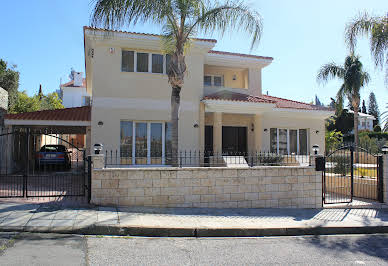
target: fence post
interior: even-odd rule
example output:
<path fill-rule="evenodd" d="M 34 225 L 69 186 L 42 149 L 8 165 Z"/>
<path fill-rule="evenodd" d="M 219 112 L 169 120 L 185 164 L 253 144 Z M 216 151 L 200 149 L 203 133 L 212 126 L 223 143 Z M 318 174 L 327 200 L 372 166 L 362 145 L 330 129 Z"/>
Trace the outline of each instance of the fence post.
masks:
<path fill-rule="evenodd" d="M 377 198 L 379 202 L 383 203 L 384 201 L 384 179 L 384 167 L 383 165 L 384 163 L 382 154 L 377 157 L 378 162 L 377 160 L 378 169 L 377 167 L 378 172 L 377 187 Z"/>
<path fill-rule="evenodd" d="M 388 203 L 388 154 L 384 154 L 382 157 L 382 162 L 381 167 L 382 169 L 380 170 L 382 174 L 383 184 L 383 191 L 384 195 L 383 200 L 385 203 Z"/>

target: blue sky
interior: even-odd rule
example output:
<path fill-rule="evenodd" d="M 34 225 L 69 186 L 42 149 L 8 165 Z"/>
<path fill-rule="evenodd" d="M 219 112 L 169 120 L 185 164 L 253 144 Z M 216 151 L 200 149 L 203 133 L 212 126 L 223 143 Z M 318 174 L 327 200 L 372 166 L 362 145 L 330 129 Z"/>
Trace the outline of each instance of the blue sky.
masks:
<path fill-rule="evenodd" d="M 326 0 L 322 1 L 300 0 L 291 1 L 287 0 L 258 0 L 249 2 L 264 18 L 264 30 L 261 42 L 253 51 L 249 50 L 250 44 L 245 33 L 228 33 L 222 37 L 218 35 L 197 37 L 210 37 L 219 39 L 215 49 L 226 51 L 255 54 L 274 57 L 274 62 L 263 71 L 263 94 L 267 91 L 272 95 L 307 102 L 313 101 L 316 93 L 322 102 L 329 103 L 330 97 L 334 97 L 340 85 L 339 81 L 331 81 L 325 86 L 317 85 L 315 77 L 320 66 L 331 61 L 342 64 L 347 53 L 343 34 L 346 23 L 360 11 L 367 11 L 380 16 L 388 11 L 388 1 L 380 0 Z M 41 83 L 45 93 L 58 89 L 60 80 L 66 83 L 71 66 L 78 71 L 84 71 L 83 34 L 83 26 L 88 24 L 92 7 L 89 0 L 27 0 L 9 1 L 1 0 L 1 10 L 0 31 L 2 37 L 0 43 L 0 58 L 16 65 L 21 74 L 20 83 L 20 90 L 27 90 L 29 94 L 36 93 Z M 365 68 L 371 75 L 372 79 L 369 85 L 363 89 L 362 98 L 366 100 L 371 91 L 375 92 L 381 112 L 385 108 L 388 98 L 388 90 L 384 85 L 384 72 L 375 68 L 370 55 L 368 40 L 362 40 L 357 49 Z M 160 27 L 153 25 L 136 25 L 128 30 L 149 33 L 160 33 Z"/>

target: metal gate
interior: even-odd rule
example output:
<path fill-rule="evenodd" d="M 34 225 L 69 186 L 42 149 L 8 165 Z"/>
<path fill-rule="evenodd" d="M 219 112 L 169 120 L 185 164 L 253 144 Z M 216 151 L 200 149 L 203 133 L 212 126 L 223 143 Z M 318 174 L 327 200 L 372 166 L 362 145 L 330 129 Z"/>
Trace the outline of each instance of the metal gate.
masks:
<path fill-rule="evenodd" d="M 342 203 L 348 203 L 352 202 L 354 197 L 378 201 L 383 203 L 383 188 L 382 165 L 382 156 L 371 153 L 363 148 L 350 146 L 345 146 L 328 153 L 325 158 L 325 170 L 323 173 L 323 200 L 325 204 Z"/>
<path fill-rule="evenodd" d="M 22 198 L 41 197 L 84 197 L 88 195 L 87 190 L 90 177 L 88 170 L 88 164 L 90 160 L 86 157 L 85 150 L 80 147 L 79 143 L 74 143 L 74 140 L 70 134 L 62 134 L 47 130 L 43 131 L 36 131 L 26 128 L 25 129 L 9 130 L 0 130 L 0 198 L 11 198 L 18 197 Z"/>

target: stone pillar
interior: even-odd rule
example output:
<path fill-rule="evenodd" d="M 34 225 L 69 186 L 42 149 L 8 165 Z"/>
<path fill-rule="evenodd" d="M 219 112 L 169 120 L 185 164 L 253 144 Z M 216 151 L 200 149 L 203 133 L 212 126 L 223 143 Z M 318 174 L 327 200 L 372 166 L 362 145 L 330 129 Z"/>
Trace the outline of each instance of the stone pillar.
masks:
<path fill-rule="evenodd" d="M 388 154 L 384 154 L 386 155 L 383 155 L 383 177 L 384 195 L 384 203 L 388 203 Z"/>
<path fill-rule="evenodd" d="M 92 169 L 101 169 L 105 168 L 105 159 L 104 154 L 96 154 L 91 156 L 92 162 Z M 93 180 L 93 175 L 92 178 Z"/>
<path fill-rule="evenodd" d="M 222 151 L 222 113 L 216 112 L 212 115 L 214 115 L 213 122 L 213 151 L 216 153 L 221 153 Z"/>
<path fill-rule="evenodd" d="M 263 132 L 262 123 L 262 115 L 255 114 L 254 117 L 254 148 L 253 152 L 258 152 L 261 150 L 262 142 L 262 136 Z"/>

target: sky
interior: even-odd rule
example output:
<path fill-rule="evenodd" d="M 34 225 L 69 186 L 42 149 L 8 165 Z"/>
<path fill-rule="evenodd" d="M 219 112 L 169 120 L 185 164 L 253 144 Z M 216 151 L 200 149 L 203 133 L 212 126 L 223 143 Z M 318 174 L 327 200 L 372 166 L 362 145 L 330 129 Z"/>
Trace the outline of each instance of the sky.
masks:
<path fill-rule="evenodd" d="M 246 2 L 260 13 L 263 19 L 263 34 L 259 45 L 250 51 L 250 40 L 245 32 L 226 33 L 223 37 L 216 33 L 212 35 L 200 35 L 196 37 L 214 38 L 218 40 L 214 50 L 244 53 L 274 57 L 273 63 L 263 70 L 263 93 L 305 102 L 312 102 L 317 94 L 323 104 L 330 103 L 330 97 L 335 97 L 341 82 L 334 80 L 323 86 L 316 83 L 317 72 L 323 64 L 331 62 L 342 64 L 348 52 L 345 44 L 344 33 L 345 25 L 361 11 L 367 11 L 375 15 L 384 15 L 388 10 L 388 1 L 384 0 L 293 0 L 257 0 Z M 22 0 L 14 1 L 0 0 L 0 58 L 6 60 L 10 65 L 15 64 L 20 72 L 20 90 L 25 90 L 31 95 L 37 92 L 40 84 L 42 84 L 43 92 L 47 93 L 58 89 L 61 80 L 65 83 L 72 67 L 77 71 L 85 72 L 83 41 L 83 26 L 90 24 L 90 14 L 94 4 L 89 0 Z M 371 76 L 371 83 L 362 89 L 361 97 L 367 101 L 370 92 L 375 92 L 381 113 L 384 110 L 388 102 L 388 88 L 384 84 L 384 71 L 375 68 L 370 52 L 368 39 L 362 39 L 358 44 L 356 53 L 360 55 L 365 69 Z M 124 30 L 157 34 L 161 32 L 159 25 L 145 24 L 138 24 Z"/>

